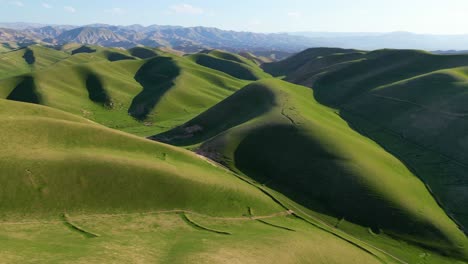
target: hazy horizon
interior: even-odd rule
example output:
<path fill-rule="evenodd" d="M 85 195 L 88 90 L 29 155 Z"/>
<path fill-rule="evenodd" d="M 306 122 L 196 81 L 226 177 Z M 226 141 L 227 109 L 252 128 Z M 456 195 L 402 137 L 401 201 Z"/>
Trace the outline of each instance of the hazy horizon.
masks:
<path fill-rule="evenodd" d="M 381 0 L 372 1 L 360 0 L 355 1 L 333 0 L 327 2 L 298 0 L 276 3 L 262 0 L 238 1 L 236 5 L 228 5 L 212 0 L 175 1 L 163 0 L 156 3 L 146 0 L 135 3 L 121 0 L 113 1 L 106 0 L 93 3 L 92 6 L 80 1 L 70 0 L 65 1 L 47 0 L 43 1 L 35 0 L 12 1 L 8 0 L 0 0 L 1 9 L 0 14 L 4 23 L 28 22 L 26 23 L 81 25 L 99 23 L 117 25 L 127 25 L 140 24 L 146 26 L 155 24 L 162 25 L 179 25 L 185 27 L 199 26 L 220 28 L 226 30 L 259 32 L 263 33 L 284 32 L 381 33 L 397 32 L 401 31 L 422 34 L 451 35 L 468 34 L 464 10 L 468 10 L 468 2 L 460 0 L 443 1 L 433 0 L 426 1 L 418 0 L 409 2 L 400 0 L 390 2 Z M 418 19 L 413 19 L 416 13 Z"/>

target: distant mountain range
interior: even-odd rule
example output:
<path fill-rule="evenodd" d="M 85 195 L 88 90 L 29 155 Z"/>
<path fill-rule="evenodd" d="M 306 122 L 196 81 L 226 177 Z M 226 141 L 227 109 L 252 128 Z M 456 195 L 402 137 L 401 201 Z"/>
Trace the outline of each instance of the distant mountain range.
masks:
<path fill-rule="evenodd" d="M 387 48 L 398 49 L 415 49 L 431 51 L 442 50 L 468 50 L 468 34 L 464 35 L 444 35 L 418 34 L 407 32 L 373 33 L 345 33 L 323 32 L 298 32 L 289 34 L 294 35 L 307 37 L 315 43 L 315 47 L 334 47 L 351 49 L 372 50 Z"/>
<path fill-rule="evenodd" d="M 278 58 L 283 58 L 308 48 L 315 47 L 327 47 L 348 48 L 364 50 L 371 50 L 387 48 L 398 49 L 416 49 L 432 51 L 455 53 L 460 50 L 468 50 L 468 35 L 439 35 L 417 34 L 407 32 L 371 33 L 307 32 L 275 33 L 271 34 L 222 30 L 217 28 L 203 27 L 190 27 L 155 25 L 146 26 L 138 25 L 119 26 L 103 24 L 94 24 L 82 26 L 36 24 L 26 23 L 0 23 L 0 42 L 14 42 L 21 46 L 37 43 L 48 45 L 61 45 L 72 42 L 110 47 L 132 48 L 136 46 L 167 47 L 186 52 L 196 52 L 206 49 L 221 49 L 233 52 L 249 51 L 256 54 L 275 51 Z"/>
<path fill-rule="evenodd" d="M 83 26 L 49 25 L 18 23 L 0 23 L 0 42 L 15 42 L 21 45 L 27 45 L 33 43 L 56 45 L 62 45 L 71 42 L 112 47 L 131 48 L 137 46 L 162 47 L 169 47 L 186 52 L 195 52 L 209 48 L 222 49 L 235 52 L 248 51 L 264 52 L 269 51 L 279 51 L 289 53 L 297 52 L 314 45 L 312 40 L 303 36 L 296 36 L 284 33 L 270 34 L 228 31 L 215 28 L 199 27 L 162 26 L 154 25 L 145 27 L 140 25 L 120 26 L 101 24 L 95 24 Z"/>

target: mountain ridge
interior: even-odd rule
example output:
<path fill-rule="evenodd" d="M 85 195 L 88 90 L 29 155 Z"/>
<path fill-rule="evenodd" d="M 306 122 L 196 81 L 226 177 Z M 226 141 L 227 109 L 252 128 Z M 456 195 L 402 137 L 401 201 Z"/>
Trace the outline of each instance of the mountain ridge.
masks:
<path fill-rule="evenodd" d="M 83 44 L 98 45 L 107 47 L 130 48 L 138 46 L 163 47 L 169 47 L 186 52 L 196 52 L 206 49 L 222 49 L 234 52 L 247 51 L 251 52 L 260 51 L 281 51 L 289 54 L 294 53 L 314 45 L 312 41 L 306 37 L 289 35 L 284 33 L 259 33 L 225 30 L 212 27 L 189 27 L 152 25 L 145 27 L 140 25 L 118 26 L 103 24 L 95 24 L 80 26 L 64 26 L 48 25 L 41 27 L 28 27 L 22 24 L 18 27 L 0 23 L 0 42 L 17 42 L 22 46 L 26 46 L 32 43 L 37 43 L 47 45 L 61 45 L 72 42 Z"/>

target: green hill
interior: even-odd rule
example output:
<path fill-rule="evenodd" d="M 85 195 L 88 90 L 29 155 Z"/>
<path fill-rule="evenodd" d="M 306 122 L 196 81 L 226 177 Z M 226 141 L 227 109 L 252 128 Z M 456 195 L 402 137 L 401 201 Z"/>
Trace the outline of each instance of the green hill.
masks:
<path fill-rule="evenodd" d="M 264 72 L 252 61 L 246 59 L 238 55 L 228 53 L 215 50 L 213 51 L 209 51 L 206 53 L 201 53 L 193 55 L 189 55 L 188 58 L 200 65 L 220 71 L 239 79 L 254 81 L 264 78 L 271 77 L 270 75 Z"/>
<path fill-rule="evenodd" d="M 265 71 L 270 73 L 275 76 L 286 76 L 291 82 L 298 82 L 297 78 L 304 80 L 308 77 L 318 74 L 323 71 L 325 71 L 331 66 L 345 62 L 356 60 L 363 57 L 367 52 L 349 49 L 329 48 L 311 48 L 278 62 L 265 63 L 261 66 Z"/>
<path fill-rule="evenodd" d="M 100 126 L 88 120 L 44 107 L 1 100 L 2 140 L 2 200 L 1 213 L 4 217 L 12 215 L 52 215 L 64 212 L 106 212 L 175 209 L 191 209 L 203 213 L 235 215 L 241 215 L 249 205 L 260 213 L 273 213 L 281 208 L 273 203 L 267 196 L 192 153 L 166 145 L 153 142 Z M 204 203 L 213 199 L 217 195 L 231 197 L 224 203 Z M 186 175 L 183 171 L 190 171 L 190 175 Z M 146 185 L 149 190 L 140 189 Z M 29 133 L 33 128 L 35 133 Z M 179 195 L 173 195 L 176 190 Z"/>
<path fill-rule="evenodd" d="M 33 45 L 28 47 L 6 53 L 0 54 L 0 61 L 3 63 L 0 63 L 0 79 L 11 76 L 19 75 L 25 73 L 31 72 L 34 70 L 38 70 L 42 69 L 68 57 L 69 56 L 67 53 L 63 52 L 37 45 Z"/>
<path fill-rule="evenodd" d="M 127 50 L 71 43 L 53 49 L 36 45 L 0 54 L 0 149 L 0 263 L 364 263 L 465 263 L 468 259 L 468 239 L 462 230 L 466 220 L 465 134 L 464 116 L 465 86 L 468 75 L 466 56 L 435 56 L 424 52 L 383 50 L 371 52 L 322 48 L 308 50 L 282 62 L 266 63 L 251 54 L 234 54 L 218 50 L 209 50 L 185 56 L 169 49 L 138 47 Z M 310 88 L 289 83 L 271 76 L 314 87 Z M 158 143 L 139 136 L 150 136 Z"/>
<path fill-rule="evenodd" d="M 188 123 L 174 130 L 153 137 L 153 139 L 177 145 L 190 145 L 201 144 L 197 152 L 216 160 L 232 169 L 248 176 L 265 185 L 282 193 L 311 210 L 332 216 L 336 219 L 345 219 L 370 228 L 376 232 L 382 232 L 462 258 L 468 258 L 468 241 L 453 221 L 448 218 L 421 181 L 416 177 L 400 162 L 376 144 L 355 132 L 333 111 L 315 102 L 312 93 L 309 89 L 277 80 L 266 80 L 248 86 Z"/>
<path fill-rule="evenodd" d="M 232 257 L 244 263 L 304 263 L 312 261 L 316 263 L 377 263 L 389 257 L 366 245 L 358 246 L 322 228 L 318 228 L 295 217 L 290 217 L 284 208 L 260 190 L 221 168 L 190 152 L 109 129 L 82 118 L 41 106 L 0 100 L 0 120 L 2 124 L 0 164 L 1 168 L 0 239 L 0 256 L 3 263 L 66 262 L 74 261 L 90 263 L 110 262 L 115 263 L 141 262 L 178 263 L 192 262 L 209 263 L 222 259 L 229 262 Z"/>
<path fill-rule="evenodd" d="M 288 74 L 286 79 L 299 83 L 311 85 L 314 89 L 316 100 L 340 110 L 340 114 L 355 129 L 374 140 L 404 162 L 420 178 L 427 184 L 445 210 L 466 230 L 468 223 L 468 209 L 464 205 L 468 203 L 468 180 L 466 173 L 468 166 L 467 148 L 465 131 L 468 126 L 465 120 L 466 112 L 465 102 L 468 55 L 435 55 L 418 51 L 382 50 L 366 53 L 361 60 L 348 62 L 342 66 L 316 77 L 315 72 L 323 70 L 313 65 Z M 302 82 L 307 76 L 315 76 L 314 82 Z M 331 64 L 326 67 L 335 67 Z"/>
<path fill-rule="evenodd" d="M 155 51 L 156 57 L 143 60 L 133 56 L 138 49 L 127 51 L 89 46 L 69 45 L 63 48 L 68 53 L 40 47 L 49 52 L 48 58 L 55 54 L 66 54 L 63 59 L 42 67 L 36 66 L 45 56 L 38 52 L 33 53 L 42 55 L 32 65 L 28 65 L 22 57 L 26 51 L 16 54 L 8 53 L 4 56 L 14 57 L 20 61 L 15 68 L 6 65 L 5 76 L 0 79 L 0 93 L 2 97 L 22 101 L 39 103 L 76 114 L 113 128 L 141 135 L 151 135 L 183 123 L 212 106 L 246 84 L 246 82 L 232 77 L 226 74 L 194 63 L 188 58 Z M 34 94 L 42 100 L 28 100 Z M 256 71 L 262 71 L 257 66 Z M 166 76 L 171 71 L 172 76 Z M 96 100 L 95 96 L 103 98 Z M 80 51 L 71 55 L 76 50 Z"/>
<path fill-rule="evenodd" d="M 1 44 L 0 47 L 0 53 L 4 53 L 12 50 L 11 49 L 8 45 L 5 44 Z"/>
<path fill-rule="evenodd" d="M 257 56 L 249 52 L 240 52 L 239 55 L 254 62 L 258 65 L 261 65 L 265 63 L 269 63 L 273 62 L 273 59 L 268 57 L 261 56 Z"/>

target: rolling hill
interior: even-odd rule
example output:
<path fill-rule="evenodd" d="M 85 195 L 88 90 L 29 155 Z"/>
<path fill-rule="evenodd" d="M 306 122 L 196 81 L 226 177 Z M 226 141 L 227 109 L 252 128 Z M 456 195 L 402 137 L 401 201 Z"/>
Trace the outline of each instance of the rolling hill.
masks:
<path fill-rule="evenodd" d="M 198 55 L 183 57 L 155 49 L 135 48 L 128 51 L 124 50 L 91 46 L 68 45 L 63 47 L 63 51 L 36 46 L 0 55 L 0 60 L 16 62 L 0 67 L 0 97 L 30 102 L 31 95 L 42 99 L 31 101 L 56 108 L 91 119 L 106 126 L 141 135 L 151 135 L 183 123 L 217 103 L 245 85 L 249 79 L 257 79 L 270 76 L 262 71 L 256 64 L 238 56 L 240 63 L 207 54 L 202 54 L 208 65 L 195 59 Z M 28 51 L 32 59 L 29 64 L 24 56 Z"/>
<path fill-rule="evenodd" d="M 464 56 L 435 56 L 424 52 L 383 50 L 371 52 L 322 48 L 308 50 L 282 62 L 261 64 L 266 60 L 250 53 L 235 54 L 219 50 L 204 50 L 195 54 L 183 55 L 171 49 L 140 47 L 125 49 L 68 43 L 54 48 L 35 45 L 0 53 L 0 82 L 0 243 L 0 259 L 7 263 L 67 262 L 86 263 L 219 263 L 465 263 L 468 259 L 468 240 L 463 231 L 463 184 L 444 185 L 454 175 L 463 180 L 461 168 L 453 161 L 433 164 L 439 155 L 418 156 L 422 147 L 409 140 L 419 133 L 420 140 L 431 140 L 433 129 L 422 135 L 416 129 L 425 128 L 420 123 L 408 124 L 406 111 L 411 109 L 413 118 L 439 106 L 441 113 L 462 118 L 466 69 Z M 462 136 L 463 124 L 458 122 L 444 137 L 446 155 L 457 155 L 455 145 Z M 408 127 L 403 136 L 397 137 L 358 111 L 369 111 L 374 120 L 388 120 L 397 128 Z M 394 96 L 416 108 L 395 108 L 377 102 Z M 76 31 L 85 38 L 93 38 L 103 25 L 94 25 L 95 31 Z M 448 174 L 433 177 L 420 168 Z M 420 167 L 414 166 L 410 158 L 418 159 Z M 127 30 L 145 30 L 135 25 Z M 292 84 L 279 78 L 313 87 Z"/>
<path fill-rule="evenodd" d="M 372 245 L 316 219 L 291 212 L 284 207 L 287 199 L 264 190 L 244 179 L 188 151 L 136 137 L 101 126 L 86 119 L 46 107 L 0 99 L 0 118 L 2 123 L 1 156 L 2 202 L 0 206 L 0 255 L 6 263 L 60 262 L 77 261 L 92 263 L 107 261 L 118 263 L 138 262 L 179 263 L 191 262 L 208 263 L 229 259 L 250 263 L 266 262 L 275 263 L 403 263 L 400 258 L 420 261 L 422 256 L 431 263 L 451 263 L 456 260 L 409 245 L 404 245 L 388 237 L 371 237 Z"/>
<path fill-rule="evenodd" d="M 225 249 L 249 253 L 248 249 L 226 247 L 239 244 L 252 233 L 261 234 L 259 240 L 251 242 L 267 255 L 269 248 L 261 245 L 265 240 L 274 239 L 307 243 L 295 252 L 314 259 L 310 253 L 321 249 L 308 241 L 308 235 L 329 243 L 345 253 L 340 257 L 314 257 L 319 261 L 336 261 L 347 256 L 357 259 L 355 263 L 376 263 L 375 258 L 353 246 L 323 231 L 309 227 L 296 220 L 285 218 L 284 209 L 259 190 L 192 153 L 166 145 L 156 143 L 106 128 L 82 118 L 44 107 L 0 100 L 0 118 L 2 123 L 1 148 L 1 172 L 0 237 L 2 261 L 27 263 L 36 261 L 49 262 L 77 260 L 87 262 L 111 261 L 115 263 L 125 263 L 144 260 L 181 263 L 189 259 L 211 261 L 221 256 L 215 250 Z M 272 220 L 306 230 L 301 234 L 281 231 L 243 216 L 248 209 L 261 215 L 271 215 Z M 238 234 L 233 237 L 217 234 L 211 229 L 203 230 L 198 222 L 204 225 L 220 226 Z M 198 246 L 186 244 L 207 239 L 220 242 L 215 245 Z M 167 256 L 162 253 L 170 243 L 179 251 Z M 131 250 L 123 244 L 130 236 L 133 241 Z M 184 232 L 184 240 L 174 241 L 174 236 Z M 132 255 L 135 250 L 148 251 L 139 257 Z M 268 260 L 262 256 L 256 256 L 253 261 Z M 291 254 L 290 263 L 296 262 L 298 258 Z M 150 229 L 140 229 L 145 223 L 150 225 Z M 57 258 L 58 250 L 64 253 Z M 148 243 L 153 243 L 150 250 Z"/>
<path fill-rule="evenodd" d="M 374 140 L 408 165 L 416 175 L 425 181 L 450 215 L 466 228 L 468 221 L 466 207 L 462 205 L 468 203 L 466 177 L 467 160 L 465 138 L 466 123 L 465 118 L 465 110 L 466 67 L 468 63 L 468 55 L 435 55 L 418 51 L 382 50 L 361 54 L 362 59 L 347 61 L 344 55 L 331 55 L 344 59 L 336 64 L 330 63 L 320 67 L 309 63 L 297 67 L 287 62 L 291 66 L 291 70 L 276 73 L 285 75 L 287 80 L 313 87 L 318 101 L 339 110 L 341 115 L 355 129 Z M 273 69 L 280 65 L 271 64 L 264 69 Z M 322 58 L 310 58 L 312 62 L 326 59 Z"/>
<path fill-rule="evenodd" d="M 334 221 L 345 219 L 363 226 L 369 227 L 377 233 L 383 232 L 448 254 L 466 259 L 468 255 L 468 239 L 454 222 L 445 214 L 424 184 L 399 161 L 373 142 L 353 131 L 334 111 L 321 105 L 314 101 L 312 91 L 302 86 L 295 86 L 279 80 L 268 79 L 251 84 L 184 125 L 174 130 L 152 137 L 152 139 L 180 146 L 200 145 L 197 152 L 221 163 L 227 167 L 283 194 L 309 209 L 333 217 Z"/>
<path fill-rule="evenodd" d="M 189 151 L 144 139 L 104 127 L 86 119 L 46 107 L 0 99 L 0 119 L 2 123 L 2 134 L 0 138 L 2 175 L 0 214 L 0 256 L 5 263 L 64 262 L 73 261 L 92 263 L 108 262 L 119 263 L 137 262 L 182 263 L 190 262 L 209 263 L 232 259 L 246 263 L 268 262 L 273 263 L 374 263 L 399 263 L 399 258 L 367 243 L 315 220 L 308 220 L 287 209 L 270 194 L 239 176 Z M 404 251 L 396 251 L 406 257 L 419 259 L 420 249 L 410 246 Z M 444 263 L 455 260 L 433 254 L 424 256 L 435 263 Z M 384 245 L 392 240 L 383 238 Z"/>

